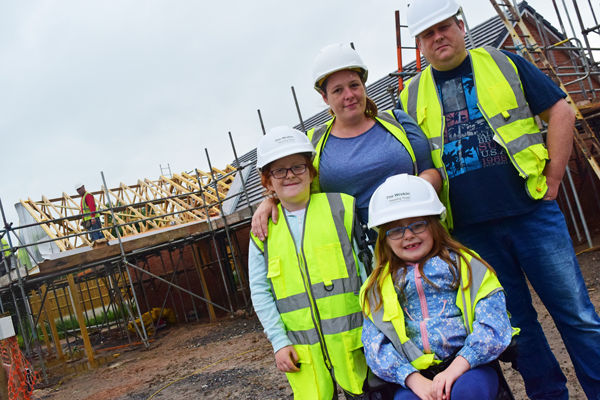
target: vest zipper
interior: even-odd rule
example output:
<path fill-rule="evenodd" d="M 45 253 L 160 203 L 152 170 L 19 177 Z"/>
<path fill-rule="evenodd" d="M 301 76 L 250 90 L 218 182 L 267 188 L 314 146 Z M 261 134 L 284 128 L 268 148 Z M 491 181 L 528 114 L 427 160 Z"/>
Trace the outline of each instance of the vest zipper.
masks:
<path fill-rule="evenodd" d="M 310 198 L 307 204 L 303 223 L 301 243 L 302 245 L 299 252 L 294 241 L 300 272 L 303 279 L 305 290 L 309 298 L 309 305 L 314 326 L 319 336 L 320 347 L 324 356 L 326 366 L 330 371 L 333 376 L 333 366 L 325 343 L 325 339 L 323 334 L 318 311 L 312 290 L 312 285 L 308 271 L 306 260 L 303 247 L 306 224 L 308 217 L 308 211 L 310 203 Z M 289 230 L 289 224 L 284 212 L 286 223 Z"/>
<path fill-rule="evenodd" d="M 417 290 L 419 298 L 422 314 L 423 320 L 419 322 L 422 339 L 424 349 L 424 353 L 431 353 L 426 323 L 429 318 L 428 308 L 426 298 L 423 287 L 422 283 L 422 279 L 421 275 L 419 271 L 418 265 L 415 265 L 414 273 L 415 277 L 415 283 Z"/>

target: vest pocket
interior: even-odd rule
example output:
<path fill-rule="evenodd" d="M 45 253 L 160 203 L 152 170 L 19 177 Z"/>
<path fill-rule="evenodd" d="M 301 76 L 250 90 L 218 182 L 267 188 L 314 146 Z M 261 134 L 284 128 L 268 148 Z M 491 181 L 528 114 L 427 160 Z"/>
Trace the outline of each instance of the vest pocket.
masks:
<path fill-rule="evenodd" d="M 333 386 L 331 378 L 322 358 L 319 347 L 319 344 L 311 346 L 307 345 L 295 345 L 294 347 L 299 357 L 300 371 L 293 373 L 286 373 L 289 382 L 294 394 L 294 399 L 324 399 L 333 397 Z M 321 359 L 313 358 L 313 355 L 317 357 L 321 356 Z M 311 347 L 315 347 L 311 352 Z M 319 354 L 313 354 L 315 351 Z"/>
<path fill-rule="evenodd" d="M 488 94 L 495 104 L 497 108 L 497 113 L 492 114 L 490 113 L 489 117 L 492 117 L 498 114 L 502 113 L 505 118 L 508 114 L 507 111 L 513 109 L 518 108 L 518 104 L 513 91 L 510 85 L 507 81 L 503 81 L 496 84 L 487 88 Z"/>
<path fill-rule="evenodd" d="M 287 297 L 287 294 L 282 274 L 281 273 L 281 261 L 280 257 L 269 257 L 267 275 L 267 279 L 270 279 L 274 289 L 276 298 L 278 299 Z"/>
<path fill-rule="evenodd" d="M 426 118 L 427 112 L 427 107 L 425 106 L 420 108 L 417 111 L 417 124 L 423 129 L 425 128 L 421 126 L 424 122 Z"/>
<path fill-rule="evenodd" d="M 315 253 L 321 276 L 323 282 L 326 287 L 330 287 L 334 280 L 348 277 L 347 269 L 340 243 L 333 243 L 321 246 L 315 248 Z"/>

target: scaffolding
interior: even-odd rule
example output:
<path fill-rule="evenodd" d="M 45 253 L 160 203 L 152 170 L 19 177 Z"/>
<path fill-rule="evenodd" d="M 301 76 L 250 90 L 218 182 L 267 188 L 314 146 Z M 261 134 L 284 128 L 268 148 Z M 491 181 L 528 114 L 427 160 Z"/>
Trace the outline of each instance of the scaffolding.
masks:
<path fill-rule="evenodd" d="M 92 213 L 80 214 L 75 196 L 64 194 L 61 199 L 19 202 L 37 222 L 16 227 L 7 221 L 1 199 L 0 204 L 3 226 L 0 235 L 8 241 L 9 249 L 0 266 L 5 275 L 0 277 L 0 310 L 12 312 L 18 332 L 22 335 L 26 358 L 47 382 L 46 368 L 61 365 L 66 372 L 98 367 L 110 359 L 102 355 L 102 342 L 109 338 L 130 347 L 141 345 L 148 349 L 157 330 L 154 322 L 144 323 L 143 313 L 159 309 L 157 321 L 161 320 L 167 307 L 174 313 L 177 322 L 199 320 L 202 313 L 212 322 L 219 315 L 252 312 L 247 274 L 245 269 L 240 238 L 247 240 L 252 211 L 242 171 L 250 166 L 240 164 L 230 132 L 230 140 L 237 167 L 228 166 L 222 170 L 212 167 L 209 152 L 205 150 L 210 172 L 196 170 L 191 173 L 174 174 L 169 179 L 163 175 L 158 181 L 139 180 L 137 185 L 120 184 L 117 189 L 109 189 L 102 171 L 103 190 L 93 193 L 104 219 L 100 230 L 111 245 L 95 248 L 88 247 L 87 233 L 76 226 L 79 219 Z M 55 244 L 61 251 L 38 263 L 39 273 L 33 274 L 17 259 L 18 250 L 26 248 L 32 260 L 36 260 L 30 249 L 40 242 L 27 243 L 14 233 L 32 228 L 42 228 L 49 238 L 41 241 Z M 249 207 L 228 215 L 223 212 L 223 201 L 237 196 L 244 196 Z M 241 189 L 236 193 L 228 192 L 234 179 L 241 179 Z M 80 361 L 68 366 L 67 361 L 75 359 Z"/>

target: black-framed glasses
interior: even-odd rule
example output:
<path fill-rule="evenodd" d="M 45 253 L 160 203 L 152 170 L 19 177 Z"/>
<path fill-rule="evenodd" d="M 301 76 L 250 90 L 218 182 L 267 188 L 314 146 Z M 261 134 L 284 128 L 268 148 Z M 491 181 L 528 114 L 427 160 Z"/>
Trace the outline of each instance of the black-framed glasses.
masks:
<path fill-rule="evenodd" d="M 306 172 L 307 168 L 307 164 L 297 164 L 299 165 L 295 165 L 290 168 L 280 168 L 270 171 L 270 174 L 276 179 L 282 179 L 286 177 L 288 173 L 288 171 L 290 171 L 295 175 L 300 175 Z"/>
<path fill-rule="evenodd" d="M 406 227 L 399 227 L 391 229 L 386 232 L 386 236 L 393 240 L 397 240 L 402 238 L 405 234 L 405 230 L 408 229 L 414 234 L 423 233 L 427 229 L 428 223 L 427 221 L 418 221 L 413 223 Z"/>

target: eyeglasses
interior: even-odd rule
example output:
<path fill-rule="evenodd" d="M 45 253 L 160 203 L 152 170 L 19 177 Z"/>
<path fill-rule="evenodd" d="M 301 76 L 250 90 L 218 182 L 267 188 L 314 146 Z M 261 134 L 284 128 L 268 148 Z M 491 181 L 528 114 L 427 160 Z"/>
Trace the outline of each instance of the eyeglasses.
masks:
<path fill-rule="evenodd" d="M 422 233 L 426 230 L 428 225 L 427 221 L 418 221 L 413 223 L 406 227 L 399 227 L 391 229 L 386 232 L 386 236 L 393 240 L 397 240 L 402 238 L 405 234 L 405 230 L 408 229 L 414 234 Z"/>
<path fill-rule="evenodd" d="M 307 164 L 297 164 L 299 165 L 295 165 L 290 168 L 281 168 L 270 171 L 270 174 L 276 179 L 282 179 L 286 177 L 288 173 L 288 171 L 290 171 L 295 175 L 300 175 L 306 172 L 307 166 Z"/>

